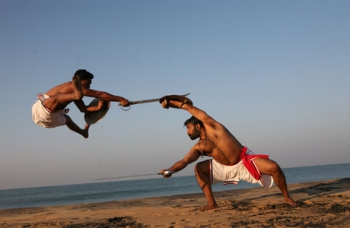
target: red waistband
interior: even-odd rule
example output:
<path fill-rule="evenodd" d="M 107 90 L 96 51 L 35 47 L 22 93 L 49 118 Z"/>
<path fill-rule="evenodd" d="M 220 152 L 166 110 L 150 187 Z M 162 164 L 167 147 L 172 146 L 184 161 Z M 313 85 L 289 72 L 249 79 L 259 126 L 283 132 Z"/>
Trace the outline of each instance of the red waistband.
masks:
<path fill-rule="evenodd" d="M 255 165 L 253 161 L 256 158 L 265 158 L 265 159 L 269 158 L 269 156 L 264 154 L 255 154 L 247 155 L 246 153 L 248 149 L 247 147 L 243 147 L 242 149 L 241 158 L 240 160 L 243 160 L 243 163 L 244 165 L 253 177 L 257 180 L 259 180 L 261 177 L 260 171 L 258 169 Z"/>
<path fill-rule="evenodd" d="M 240 160 L 242 160 L 246 154 L 246 153 L 248 149 L 248 148 L 244 146 L 241 151 Z"/>

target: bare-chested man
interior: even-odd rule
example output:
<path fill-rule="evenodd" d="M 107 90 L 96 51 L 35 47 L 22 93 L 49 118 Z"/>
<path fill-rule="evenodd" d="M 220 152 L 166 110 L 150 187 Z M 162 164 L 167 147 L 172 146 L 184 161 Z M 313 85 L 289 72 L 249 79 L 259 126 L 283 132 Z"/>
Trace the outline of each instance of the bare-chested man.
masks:
<path fill-rule="evenodd" d="M 97 111 L 105 107 L 105 101 L 111 101 L 120 102 L 120 105 L 125 106 L 129 106 L 129 101 L 123 97 L 110 94 L 106 92 L 89 89 L 94 76 L 90 72 L 81 69 L 76 71 L 71 81 L 63 83 L 52 88 L 44 94 L 42 93 L 38 94 L 38 99 L 34 104 L 32 108 L 32 118 L 35 123 L 46 128 L 53 128 L 65 125 L 71 130 L 81 135 L 86 138 L 88 138 L 90 125 L 88 124 L 82 129 L 74 123 L 70 117 L 66 114 L 69 110 L 65 108 L 73 101 L 81 112 L 90 112 Z M 97 106 L 86 106 L 82 100 L 83 96 L 98 98 L 100 101 Z"/>
<path fill-rule="evenodd" d="M 215 200 L 211 187 L 212 184 L 223 182 L 235 182 L 242 180 L 253 183 L 258 183 L 265 187 L 272 187 L 273 179 L 283 195 L 285 202 L 293 206 L 298 205 L 290 196 L 288 192 L 285 177 L 283 172 L 277 163 L 269 159 L 267 155 L 254 155 L 248 148 L 244 146 L 220 123 L 215 120 L 202 110 L 192 105 L 192 101 L 184 98 L 175 100 L 165 99 L 161 102 L 163 108 L 181 108 L 188 111 L 193 116 L 184 123 L 187 128 L 187 133 L 192 140 L 199 138 L 199 140 L 183 158 L 167 169 L 163 169 L 159 172 L 166 178 L 170 177 L 172 173 L 177 172 L 183 169 L 189 164 L 195 161 L 201 156 L 208 156 L 213 158 L 213 159 L 200 162 L 195 165 L 195 173 L 198 183 L 207 199 L 209 203 L 200 209 L 207 210 L 218 208 L 218 204 Z"/>

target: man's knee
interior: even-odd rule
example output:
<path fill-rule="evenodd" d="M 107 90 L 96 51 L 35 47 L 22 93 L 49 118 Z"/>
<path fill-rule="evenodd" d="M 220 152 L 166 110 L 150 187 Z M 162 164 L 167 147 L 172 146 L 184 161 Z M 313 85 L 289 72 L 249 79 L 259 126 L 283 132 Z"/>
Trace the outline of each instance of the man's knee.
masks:
<path fill-rule="evenodd" d="M 207 161 L 203 161 L 196 164 L 194 168 L 195 173 L 202 173 L 209 174 L 210 169 L 210 165 L 208 159 Z"/>
<path fill-rule="evenodd" d="M 272 172 L 275 173 L 280 173 L 282 171 L 279 165 L 275 162 L 274 162 L 271 168 Z"/>
<path fill-rule="evenodd" d="M 256 161 L 259 171 L 263 174 L 271 175 L 282 172 L 280 167 L 275 161 L 268 159 L 256 159 Z"/>

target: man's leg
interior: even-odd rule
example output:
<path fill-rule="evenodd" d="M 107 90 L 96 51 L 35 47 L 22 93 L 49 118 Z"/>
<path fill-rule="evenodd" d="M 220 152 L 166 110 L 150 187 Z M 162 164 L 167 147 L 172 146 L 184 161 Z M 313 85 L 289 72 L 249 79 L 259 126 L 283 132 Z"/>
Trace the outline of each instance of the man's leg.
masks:
<path fill-rule="evenodd" d="M 269 159 L 260 158 L 256 158 L 254 161 L 261 174 L 270 175 L 272 176 L 276 184 L 280 190 L 284 197 L 286 203 L 290 204 L 292 206 L 297 206 L 297 204 L 290 196 L 288 192 L 287 185 L 284 173 L 283 172 L 277 163 Z"/>
<path fill-rule="evenodd" d="M 90 124 L 86 124 L 84 128 L 85 129 L 82 129 L 73 122 L 71 118 L 67 115 L 65 115 L 66 121 L 66 126 L 71 130 L 81 135 L 85 138 L 88 138 L 89 136 L 88 129 L 89 131 Z"/>
<path fill-rule="evenodd" d="M 208 201 L 208 204 L 201 208 L 199 209 L 203 211 L 218 208 L 218 206 L 213 195 L 213 194 L 210 181 L 210 167 L 208 159 L 207 161 L 200 162 L 196 164 L 195 169 L 195 173 L 197 181 Z"/>
<path fill-rule="evenodd" d="M 80 100 L 82 99 L 84 95 L 82 91 L 80 80 L 78 76 L 74 76 L 72 79 L 73 87 L 74 90 L 73 93 L 60 93 L 45 100 L 44 100 L 43 104 L 48 108 L 53 111 L 57 111 L 62 108 L 58 107 L 63 104 L 66 104 L 72 101 Z"/>

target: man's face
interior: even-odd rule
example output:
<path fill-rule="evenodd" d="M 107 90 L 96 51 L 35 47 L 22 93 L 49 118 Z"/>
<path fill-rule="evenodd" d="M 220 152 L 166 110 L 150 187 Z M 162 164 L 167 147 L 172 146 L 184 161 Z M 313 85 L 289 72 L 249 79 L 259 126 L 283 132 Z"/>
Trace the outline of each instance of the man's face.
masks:
<path fill-rule="evenodd" d="M 84 79 L 82 80 L 81 81 L 81 85 L 86 88 L 89 89 L 92 82 L 92 79 Z"/>
<path fill-rule="evenodd" d="M 187 130 L 187 132 L 188 136 L 192 139 L 190 140 L 194 140 L 200 137 L 200 133 L 199 129 L 196 129 L 200 127 L 195 128 L 197 127 L 193 124 L 192 123 L 188 123 L 186 126 Z"/>

